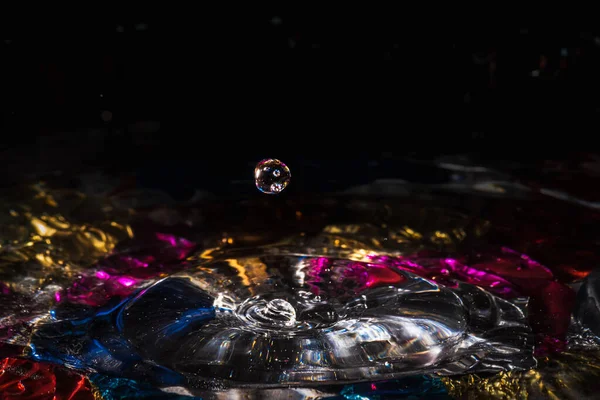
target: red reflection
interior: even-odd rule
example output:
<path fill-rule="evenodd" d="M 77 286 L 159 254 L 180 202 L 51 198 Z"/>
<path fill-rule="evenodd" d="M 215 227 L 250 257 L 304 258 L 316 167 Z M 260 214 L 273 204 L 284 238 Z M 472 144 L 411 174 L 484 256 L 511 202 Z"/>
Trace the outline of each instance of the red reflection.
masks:
<path fill-rule="evenodd" d="M 365 285 L 368 287 L 376 287 L 380 285 L 392 284 L 396 284 L 401 282 L 405 280 L 405 277 L 390 269 L 389 268 L 377 265 L 369 265 L 369 269 L 367 271 L 367 279 Z"/>
<path fill-rule="evenodd" d="M 12 399 L 29 400 L 93 400 L 94 396 L 89 381 L 83 376 L 54 364 L 40 363 L 14 358 L 6 358 L 0 362 L 0 400 Z"/>
<path fill-rule="evenodd" d="M 349 262 L 345 260 L 332 259 L 321 257 L 309 261 L 311 266 L 307 270 L 307 278 L 306 283 L 311 287 L 311 291 L 316 295 L 325 294 L 342 299 L 350 297 L 367 289 L 384 285 L 399 284 L 407 279 L 390 265 L 378 263 Z"/>
<path fill-rule="evenodd" d="M 449 287 L 455 286 L 458 280 L 479 286 L 501 297 L 509 299 L 519 296 L 529 296 L 529 320 L 537 336 L 537 354 L 541 355 L 551 351 L 562 351 L 565 346 L 565 340 L 570 320 L 571 311 L 575 301 L 575 292 L 565 284 L 558 282 L 550 270 L 528 256 L 508 248 L 502 247 L 499 252 L 488 249 L 474 257 L 469 266 L 465 260 L 441 257 L 430 252 L 407 257 L 373 256 L 371 261 L 405 270 Z"/>

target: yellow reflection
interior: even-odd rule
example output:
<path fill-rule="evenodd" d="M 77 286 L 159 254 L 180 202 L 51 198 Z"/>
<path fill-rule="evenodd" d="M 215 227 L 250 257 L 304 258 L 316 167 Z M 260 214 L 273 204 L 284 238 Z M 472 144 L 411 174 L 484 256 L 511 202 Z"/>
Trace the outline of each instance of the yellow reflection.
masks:
<path fill-rule="evenodd" d="M 267 267 L 259 258 L 253 257 L 247 257 L 249 258 L 231 259 L 226 259 L 224 260 L 228 265 L 236 270 L 244 286 L 247 286 L 250 292 L 254 293 L 253 282 L 260 282 L 267 279 Z"/>
<path fill-rule="evenodd" d="M 73 191 L 52 191 L 41 183 L 23 189 L 15 190 L 11 203 L 0 203 L 0 271 L 5 283 L 17 291 L 31 291 L 33 286 L 21 283 L 20 278 L 25 274 L 35 279 L 41 287 L 50 282 L 58 284 L 71 280 L 72 275 L 93 264 L 112 251 L 118 242 L 124 239 L 133 237 L 133 232 L 128 223 L 130 213 L 114 211 L 112 206 L 105 200 L 97 198 L 91 199 L 80 193 Z"/>
<path fill-rule="evenodd" d="M 435 231 L 433 235 L 432 235 L 430 239 L 433 243 L 447 245 L 452 244 L 452 240 L 448 234 L 440 231 Z"/>
<path fill-rule="evenodd" d="M 58 207 L 58 204 L 52 195 L 45 190 L 41 184 L 37 184 L 32 186 L 32 189 L 37 192 L 34 198 L 44 200 L 45 204 L 51 207 Z"/>
<path fill-rule="evenodd" d="M 521 384 L 522 373 L 514 373 L 509 371 L 500 373 L 491 378 L 481 378 L 476 375 L 468 375 L 460 379 L 445 378 L 441 379 L 446 386 L 450 395 L 455 398 L 474 399 L 528 399 L 528 393 L 524 385 Z M 529 371 L 525 374 L 534 373 L 533 371 Z"/>
<path fill-rule="evenodd" d="M 353 261 L 357 261 L 366 262 L 370 261 L 369 255 L 370 256 L 371 256 L 375 254 L 374 252 L 364 249 L 355 249 L 349 254 L 348 259 L 349 259 Z"/>
<path fill-rule="evenodd" d="M 128 238 L 133 238 L 134 234 L 132 229 L 129 225 L 125 224 L 122 224 L 115 221 L 110 221 L 110 226 L 118 230 L 119 231 L 125 232 Z"/>
<path fill-rule="evenodd" d="M 354 234 L 358 233 L 361 229 L 361 225 L 355 224 L 349 224 L 347 225 L 330 225 L 326 226 L 323 230 L 324 233 L 339 234 Z"/>
<path fill-rule="evenodd" d="M 51 256 L 47 254 L 43 254 L 39 253 L 35 255 L 35 257 L 40 263 L 42 265 L 46 267 L 48 267 L 54 265 L 55 263 Z"/>
<path fill-rule="evenodd" d="M 475 236 L 479 237 L 484 235 L 485 234 L 490 230 L 491 226 L 491 222 L 486 220 L 481 220 L 483 221 L 479 221 L 479 223 L 475 225 L 474 229 L 473 229 Z"/>
<path fill-rule="evenodd" d="M 50 227 L 40 219 L 34 217 L 29 220 L 30 221 L 34 229 L 39 235 L 44 236 L 51 236 L 55 234 L 57 230 Z"/>
<path fill-rule="evenodd" d="M 244 266 L 239 263 L 238 260 L 234 259 L 226 259 L 225 261 L 227 262 L 229 266 L 230 266 L 238 271 L 238 275 L 241 279 L 243 284 L 246 286 L 250 286 L 251 283 Z"/>
<path fill-rule="evenodd" d="M 202 260 L 210 260 L 214 258 L 213 253 L 221 249 L 219 248 L 210 248 L 203 251 L 203 252 L 196 256 L 197 255 L 192 255 L 192 256 L 188 258 L 188 260 L 192 260 L 196 258 L 198 258 Z"/>
<path fill-rule="evenodd" d="M 390 237 L 398 242 L 403 242 L 407 239 L 412 240 L 422 240 L 422 234 L 418 232 L 407 226 L 403 226 L 402 228 L 395 232 L 390 232 Z"/>
<path fill-rule="evenodd" d="M 540 398 L 547 399 L 579 398 L 584 399 L 596 397 L 600 388 L 600 352 L 594 351 L 576 354 L 572 353 L 564 353 L 540 360 L 538 369 L 521 372 L 508 371 L 497 374 L 491 377 L 483 378 L 476 375 L 469 375 L 453 378 L 447 377 L 441 378 L 452 397 L 464 399 L 536 399 Z"/>
<path fill-rule="evenodd" d="M 459 240 L 457 241 L 463 241 L 466 237 L 467 235 L 464 229 L 462 228 L 457 228 L 452 230 L 453 235 Z"/>

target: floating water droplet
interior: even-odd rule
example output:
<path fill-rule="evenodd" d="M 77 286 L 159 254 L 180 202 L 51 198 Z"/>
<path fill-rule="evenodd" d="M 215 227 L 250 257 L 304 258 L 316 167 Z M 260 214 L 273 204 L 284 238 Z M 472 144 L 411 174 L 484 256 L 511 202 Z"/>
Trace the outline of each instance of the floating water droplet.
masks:
<path fill-rule="evenodd" d="M 255 169 L 255 183 L 257 188 L 262 192 L 268 194 L 277 194 L 283 191 L 290 181 L 291 177 L 291 173 L 288 167 L 280 161 L 276 159 L 265 159 L 258 163 Z"/>

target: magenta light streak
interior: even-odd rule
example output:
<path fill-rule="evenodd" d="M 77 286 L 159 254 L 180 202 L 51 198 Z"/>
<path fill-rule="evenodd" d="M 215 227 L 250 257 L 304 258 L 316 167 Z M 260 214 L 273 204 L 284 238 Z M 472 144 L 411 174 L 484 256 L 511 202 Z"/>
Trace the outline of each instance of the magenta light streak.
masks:
<path fill-rule="evenodd" d="M 135 284 L 135 280 L 132 279 L 127 277 L 122 277 L 118 279 L 118 282 L 122 285 L 126 287 L 129 287 Z"/>
<path fill-rule="evenodd" d="M 168 243 L 172 246 L 174 247 L 177 246 L 176 238 L 172 235 L 165 234 L 161 233 L 156 233 L 156 236 L 158 240 L 167 242 Z"/>
<path fill-rule="evenodd" d="M 55 295 L 54 295 L 56 302 L 60 302 L 61 300 L 61 296 L 60 292 L 55 292 Z"/>
<path fill-rule="evenodd" d="M 136 258 L 132 257 L 125 257 L 122 259 L 126 262 L 129 267 L 136 268 L 144 268 L 148 267 L 149 264 Z"/>
<path fill-rule="evenodd" d="M 413 268 L 420 269 L 424 268 L 422 266 L 412 261 L 406 260 L 401 261 L 407 266 Z"/>
<path fill-rule="evenodd" d="M 534 260 L 531 259 L 528 255 L 520 253 L 514 250 L 507 247 L 502 247 L 501 250 L 504 253 L 506 253 L 518 256 L 522 259 L 526 261 L 527 261 L 527 267 L 532 268 L 538 268 L 549 274 L 552 278 L 553 274 L 550 269 L 542 265 L 538 262 Z"/>
<path fill-rule="evenodd" d="M 452 269 L 456 267 L 457 261 L 455 259 L 447 258 L 443 261 L 448 265 L 449 265 Z"/>
<path fill-rule="evenodd" d="M 98 277 L 100 279 L 105 280 L 110 278 L 110 275 L 107 273 L 103 271 L 97 271 L 96 273 L 96 277 Z"/>
<path fill-rule="evenodd" d="M 327 263 L 328 259 L 324 257 L 321 257 L 317 259 L 318 272 L 322 272 L 320 271 L 327 266 Z"/>
<path fill-rule="evenodd" d="M 7 295 L 11 293 L 11 291 L 9 287 L 3 283 L 0 282 L 0 290 L 2 294 Z"/>
<path fill-rule="evenodd" d="M 156 233 L 156 237 L 158 240 L 166 242 L 173 247 L 177 247 L 190 248 L 194 246 L 194 243 L 193 243 L 186 239 L 185 238 L 177 237 L 173 235 L 161 233 Z"/>

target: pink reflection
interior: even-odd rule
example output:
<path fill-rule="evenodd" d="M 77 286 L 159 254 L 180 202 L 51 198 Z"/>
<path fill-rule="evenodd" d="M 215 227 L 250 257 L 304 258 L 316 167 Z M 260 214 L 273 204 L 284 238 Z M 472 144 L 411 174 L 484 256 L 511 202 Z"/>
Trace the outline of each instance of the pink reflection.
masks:
<path fill-rule="evenodd" d="M 0 283 L 0 292 L 4 295 L 9 295 L 11 292 L 10 288 L 5 284 L 1 282 Z"/>
<path fill-rule="evenodd" d="M 171 246 L 176 247 L 177 245 L 177 238 L 176 240 L 175 236 L 161 233 L 156 233 L 156 236 L 158 240 L 164 241 L 171 245 Z"/>
<path fill-rule="evenodd" d="M 417 269 L 421 269 L 422 267 L 416 263 L 409 260 L 404 261 L 404 263 L 405 265 L 411 268 Z M 385 257 L 388 258 L 390 257 Z"/>
<path fill-rule="evenodd" d="M 96 273 L 96 277 L 103 280 L 111 278 L 109 277 L 111 276 L 107 273 L 103 271 L 97 271 Z"/>
<path fill-rule="evenodd" d="M 127 277 L 122 277 L 117 280 L 122 286 L 129 287 L 135 284 L 135 280 L 132 279 Z"/>
<path fill-rule="evenodd" d="M 180 260 L 184 259 L 196 244 L 184 238 L 175 236 L 170 234 L 156 233 L 156 238 L 160 241 L 168 243 L 174 251 L 177 259 Z"/>
<path fill-rule="evenodd" d="M 101 279 L 95 275 L 88 277 L 83 277 L 62 292 L 62 298 L 67 300 L 72 303 L 83 304 L 91 306 L 100 306 L 106 304 L 107 301 L 113 297 L 123 297 L 131 295 L 135 289 L 136 280 L 128 277 L 110 277 L 107 279 Z"/>
<path fill-rule="evenodd" d="M 147 268 L 149 264 L 149 263 L 139 259 L 132 257 L 123 257 L 123 261 L 124 261 L 132 268 Z M 147 261 L 153 261 L 151 259 Z"/>
<path fill-rule="evenodd" d="M 550 269 L 531 259 L 528 255 L 522 254 L 518 252 L 507 247 L 502 247 L 501 250 L 507 257 L 509 255 L 518 258 L 522 261 L 522 266 L 530 270 L 536 270 L 539 274 L 543 274 L 547 277 L 552 277 L 553 275 Z M 500 257 L 498 260 L 501 261 Z"/>
<path fill-rule="evenodd" d="M 526 296 L 530 298 L 530 310 L 529 319 L 538 337 L 538 354 L 549 351 L 561 351 L 564 347 L 564 342 L 569 324 L 571 310 L 574 303 L 575 293 L 570 287 L 556 281 L 550 270 L 528 256 L 503 246 L 502 248 L 476 254 L 469 265 L 455 258 L 439 257 L 433 252 L 405 257 L 376 256 L 371 259 L 372 262 L 384 263 L 451 287 L 456 286 L 457 282 L 465 282 L 479 286 L 501 297 L 509 299 L 519 296 Z"/>
<path fill-rule="evenodd" d="M 60 302 L 61 300 L 61 296 L 60 292 L 56 291 L 54 295 L 56 302 Z"/>
<path fill-rule="evenodd" d="M 451 267 L 451 268 L 455 268 L 457 264 L 457 260 L 451 258 L 447 258 L 443 261 Z"/>
<path fill-rule="evenodd" d="M 319 257 L 321 258 L 317 258 L 317 262 L 318 272 L 321 272 L 322 269 L 326 268 L 326 267 L 328 263 L 329 259 L 325 257 Z"/>
<path fill-rule="evenodd" d="M 570 316 L 570 307 L 574 298 L 574 292 L 564 285 L 555 281 L 551 271 L 525 254 L 521 254 L 509 248 L 504 247 L 489 249 L 463 257 L 453 254 L 431 251 L 405 256 L 392 257 L 372 254 L 368 256 L 369 264 L 352 262 L 324 257 L 308 258 L 303 261 L 308 264 L 306 282 L 314 294 L 326 294 L 337 297 L 349 292 L 359 293 L 363 290 L 381 285 L 392 285 L 403 280 L 397 270 L 407 271 L 450 287 L 456 287 L 459 282 L 465 282 L 479 286 L 501 297 L 509 299 L 519 296 L 529 296 L 531 309 L 530 319 L 534 328 L 543 338 L 543 348 L 559 349 L 563 341 Z M 82 278 L 62 293 L 62 299 L 95 306 L 103 304 L 113 296 L 129 296 L 136 288 L 138 282 L 176 272 L 186 267 L 182 262 L 197 245 L 184 238 L 171 234 L 148 231 L 143 241 L 138 241 L 101 261 L 95 268 L 99 269 L 94 275 Z M 57 301 L 61 300 L 61 293 L 54 293 Z M 341 284 L 352 284 L 350 290 Z M 4 286 L 0 286 L 0 291 L 9 290 Z"/>
<path fill-rule="evenodd" d="M 369 288 L 373 288 L 381 286 L 397 284 L 405 281 L 405 277 L 387 264 L 375 263 L 353 262 L 352 261 L 335 259 L 323 257 L 307 260 L 309 265 L 306 269 L 306 275 L 305 282 L 310 288 L 312 293 L 316 295 L 321 295 L 325 294 L 331 297 L 335 297 L 342 301 L 359 293 Z"/>
<path fill-rule="evenodd" d="M 91 276 L 85 276 L 73 282 L 71 286 L 62 291 L 62 300 L 92 306 L 101 306 L 113 297 L 121 297 L 128 296 L 135 291 L 138 282 L 151 279 L 184 269 L 187 265 L 182 262 L 196 246 L 196 244 L 184 238 L 171 234 L 148 232 L 142 232 L 132 241 L 127 243 L 128 249 L 117 249 L 116 253 L 107 257 L 94 266 L 96 270 Z"/>
<path fill-rule="evenodd" d="M 310 266 L 308 269 L 308 276 L 309 278 L 307 284 L 311 287 L 311 291 L 316 295 L 320 295 L 322 283 L 323 282 L 321 276 L 327 268 L 328 265 L 331 259 L 324 257 L 318 257 L 318 258 L 310 260 Z"/>

